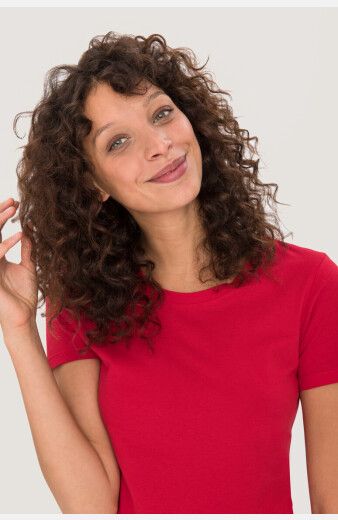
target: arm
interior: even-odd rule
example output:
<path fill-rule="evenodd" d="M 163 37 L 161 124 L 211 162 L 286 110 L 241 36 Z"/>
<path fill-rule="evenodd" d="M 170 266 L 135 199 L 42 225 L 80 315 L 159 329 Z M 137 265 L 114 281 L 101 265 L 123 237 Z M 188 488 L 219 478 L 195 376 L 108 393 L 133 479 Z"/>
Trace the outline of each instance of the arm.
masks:
<path fill-rule="evenodd" d="M 306 451 L 307 471 L 308 475 L 311 509 L 312 514 L 338 514 L 338 382 L 301 391 L 300 396 L 302 407 Z"/>
<path fill-rule="evenodd" d="M 76 422 L 87 439 L 95 449 L 99 456 L 105 468 L 110 484 L 111 491 L 114 503 L 119 504 L 119 498 L 121 479 L 121 471 L 112 445 L 111 440 L 102 418 L 99 405 L 98 392 L 101 368 L 101 363 L 99 359 L 80 359 L 63 363 L 55 367 L 52 371 L 62 395 L 66 403 Z"/>
<path fill-rule="evenodd" d="M 36 326 L 29 330 L 18 333 L 4 334 L 4 340 L 12 360 L 18 379 L 31 431 L 36 452 L 43 475 L 62 512 L 67 514 L 90 513 L 108 514 L 117 512 L 117 505 L 114 500 L 109 479 L 103 464 L 97 452 L 80 429 L 64 400 L 51 370 Z"/>

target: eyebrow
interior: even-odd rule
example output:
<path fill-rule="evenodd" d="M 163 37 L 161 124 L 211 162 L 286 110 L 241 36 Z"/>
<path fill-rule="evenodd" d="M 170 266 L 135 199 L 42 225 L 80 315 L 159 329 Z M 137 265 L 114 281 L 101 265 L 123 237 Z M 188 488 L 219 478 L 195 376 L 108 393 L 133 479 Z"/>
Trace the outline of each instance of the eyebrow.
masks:
<path fill-rule="evenodd" d="M 151 100 L 159 96 L 160 95 L 166 95 L 165 92 L 157 90 L 148 96 L 145 100 L 142 107 L 146 108 L 149 104 Z M 93 143 L 94 145 L 96 140 L 101 134 L 101 133 L 116 123 L 113 122 L 109 122 L 98 129 L 94 135 L 93 139 Z"/>

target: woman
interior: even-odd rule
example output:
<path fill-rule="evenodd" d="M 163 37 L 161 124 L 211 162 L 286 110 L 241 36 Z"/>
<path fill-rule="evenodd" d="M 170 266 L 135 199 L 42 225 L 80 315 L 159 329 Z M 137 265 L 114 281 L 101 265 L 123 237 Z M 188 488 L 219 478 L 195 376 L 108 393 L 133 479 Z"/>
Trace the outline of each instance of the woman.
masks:
<path fill-rule="evenodd" d="M 93 39 L 77 65 L 56 67 L 50 71 L 42 100 L 32 113 L 31 131 L 17 170 L 20 199 L 19 219 L 24 232 L 1 243 L 2 281 L 0 296 L 0 320 L 6 345 L 16 369 L 38 457 L 45 478 L 62 513 L 292 513 L 289 467 L 291 431 L 301 396 L 307 436 L 311 439 L 306 451 L 316 470 L 308 470 L 312 512 L 319 512 L 332 498 L 320 475 L 326 450 L 333 449 L 332 436 L 319 437 L 312 389 L 330 388 L 332 407 L 337 401 L 338 363 L 337 341 L 338 267 L 325 253 L 286 243 L 275 213 L 272 225 L 262 201 L 276 202 L 269 185 L 259 181 L 257 152 L 247 131 L 240 129 L 222 90 L 218 89 L 188 48 L 171 49 L 162 36 L 136 37 L 111 33 Z M 47 356 L 36 328 L 37 291 L 47 308 Z M 22 237 L 22 264 L 9 264 L 3 255 Z M 19 203 L 11 199 L 1 204 L 2 225 L 16 210 Z M 316 392 L 317 403 L 324 397 Z"/>

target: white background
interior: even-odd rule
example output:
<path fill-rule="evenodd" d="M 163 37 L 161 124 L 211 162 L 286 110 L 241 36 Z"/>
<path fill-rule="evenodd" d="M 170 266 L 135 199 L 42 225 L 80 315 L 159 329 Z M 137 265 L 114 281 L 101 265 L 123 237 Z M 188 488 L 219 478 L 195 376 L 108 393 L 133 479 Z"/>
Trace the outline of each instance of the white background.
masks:
<path fill-rule="evenodd" d="M 198 55 L 200 65 L 210 56 L 207 66 L 220 88 L 230 91 L 232 98 L 231 104 L 240 126 L 259 138 L 258 149 L 262 157 L 261 177 L 264 182 L 276 182 L 279 187 L 276 199 L 291 206 L 277 206 L 284 232 L 293 231 L 294 235 L 287 238 L 288 242 L 326 253 L 338 264 L 337 225 L 337 199 L 338 177 L 337 153 L 338 89 L 337 60 L 338 36 L 338 11 L 336 7 L 238 7 L 136 7 L 9 8 L 1 7 L 0 13 L 1 84 L 0 107 L 1 120 L 0 131 L 0 200 L 17 196 L 15 168 L 21 154 L 18 147 L 26 143 L 26 139 L 18 140 L 11 129 L 15 113 L 34 108 L 42 93 L 44 75 L 51 67 L 63 63 L 76 63 L 92 37 L 112 30 L 122 33 L 147 36 L 153 33 L 161 33 L 171 47 L 188 46 Z M 1 490 L 0 513 L 61 513 L 41 473 L 15 371 L 0 333 L 1 426 L 0 435 L 0 470 Z M 291 484 L 294 513 L 311 513 L 308 489 L 301 404 L 298 413 L 293 427 L 290 457 Z M 20 224 L 8 221 L 2 232 L 3 240 L 20 230 Z M 9 261 L 20 262 L 20 242 L 6 255 Z M 40 315 L 44 307 L 38 311 L 37 319 L 41 338 L 45 347 L 45 321 Z M 21 135 L 29 128 L 29 119 L 19 124 Z"/>

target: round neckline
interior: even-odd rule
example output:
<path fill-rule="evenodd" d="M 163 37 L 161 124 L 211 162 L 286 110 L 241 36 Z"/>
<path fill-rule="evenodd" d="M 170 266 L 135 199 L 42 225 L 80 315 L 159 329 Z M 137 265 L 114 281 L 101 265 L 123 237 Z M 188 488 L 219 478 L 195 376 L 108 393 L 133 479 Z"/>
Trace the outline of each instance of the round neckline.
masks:
<path fill-rule="evenodd" d="M 234 282 L 236 281 L 237 277 L 231 282 L 225 282 L 216 286 L 207 289 L 203 289 L 199 291 L 191 292 L 181 292 L 173 291 L 163 288 L 162 289 L 165 295 L 165 301 L 185 304 L 188 303 L 196 303 L 213 300 L 218 298 L 222 296 L 234 287 Z"/>
<path fill-rule="evenodd" d="M 199 291 L 191 292 L 179 292 L 166 289 L 162 287 L 164 294 L 164 301 L 183 304 L 190 303 L 198 303 L 213 300 L 223 296 L 227 293 L 235 288 L 235 284 L 239 279 L 239 273 L 232 282 L 225 282 L 213 287 L 207 289 L 203 289 Z M 139 272 L 143 279 L 145 278 L 141 268 Z M 245 265 L 249 262 L 247 259 Z"/>

